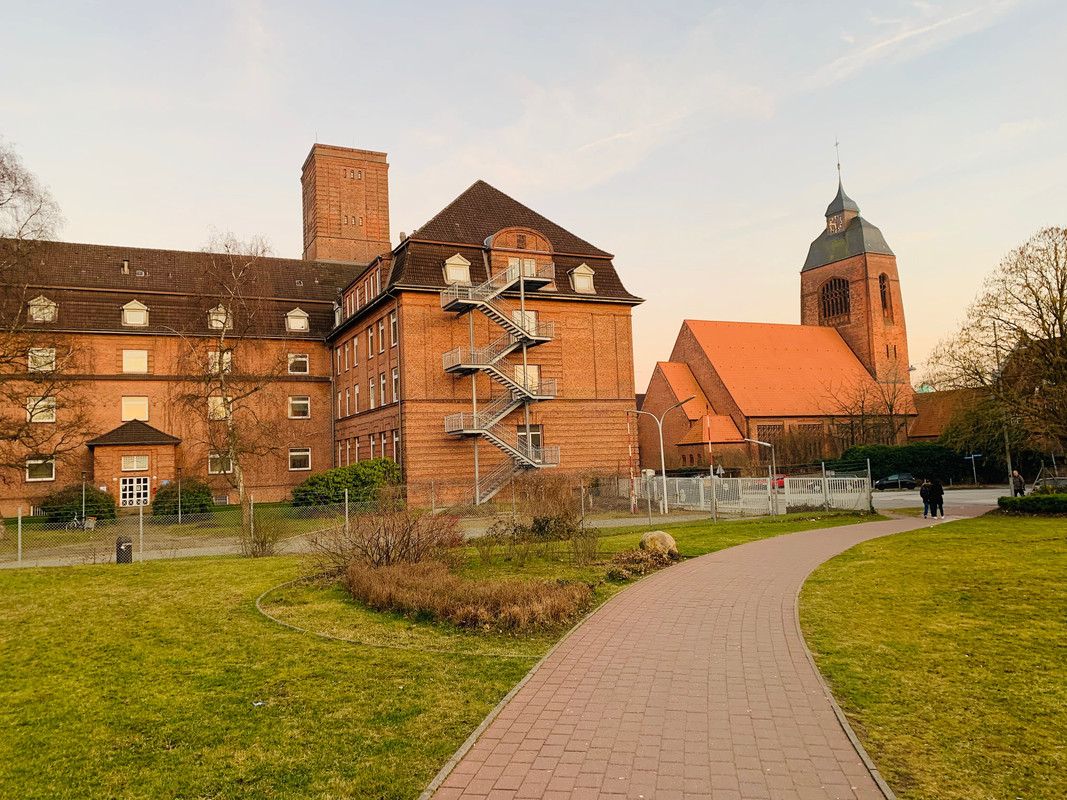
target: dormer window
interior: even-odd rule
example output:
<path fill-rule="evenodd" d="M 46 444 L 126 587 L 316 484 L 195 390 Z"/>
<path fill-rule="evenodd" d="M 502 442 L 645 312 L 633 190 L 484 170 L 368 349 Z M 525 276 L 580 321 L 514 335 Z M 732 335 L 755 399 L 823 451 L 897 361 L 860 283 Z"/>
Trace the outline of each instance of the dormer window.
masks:
<path fill-rule="evenodd" d="M 470 284 L 470 268 L 471 262 L 458 253 L 444 261 L 444 279 L 447 284 Z"/>
<path fill-rule="evenodd" d="M 295 308 L 287 313 L 285 318 L 286 330 L 292 332 L 307 332 L 309 329 L 309 314 L 299 308 Z"/>
<path fill-rule="evenodd" d="M 208 327 L 214 330 L 233 329 L 233 323 L 231 315 L 227 308 L 224 305 L 220 304 L 208 311 Z"/>
<path fill-rule="evenodd" d="M 135 300 L 128 303 L 122 307 L 122 325 L 130 327 L 147 327 L 149 319 L 149 310 L 147 306 Z"/>
<path fill-rule="evenodd" d="M 58 304 L 42 295 L 31 300 L 28 304 L 30 321 L 40 323 L 54 322 L 57 317 Z"/>
<path fill-rule="evenodd" d="M 593 280 L 595 273 L 587 264 L 583 263 L 570 272 L 572 288 L 575 292 L 589 294 L 595 293 L 594 282 Z"/>

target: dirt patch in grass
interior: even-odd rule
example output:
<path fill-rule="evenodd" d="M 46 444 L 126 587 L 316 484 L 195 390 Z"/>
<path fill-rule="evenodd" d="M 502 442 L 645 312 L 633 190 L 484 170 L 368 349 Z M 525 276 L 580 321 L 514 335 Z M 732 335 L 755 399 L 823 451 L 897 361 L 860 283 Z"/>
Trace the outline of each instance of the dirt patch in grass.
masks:
<path fill-rule="evenodd" d="M 821 566 L 806 583 L 801 598 L 801 620 L 811 649 L 846 713 L 854 722 L 874 760 L 900 799 L 983 800 L 1024 797 L 1028 800 L 1059 800 L 1067 795 L 1067 627 L 1067 532 L 1062 521 L 987 516 L 918 530 L 864 543 Z"/>

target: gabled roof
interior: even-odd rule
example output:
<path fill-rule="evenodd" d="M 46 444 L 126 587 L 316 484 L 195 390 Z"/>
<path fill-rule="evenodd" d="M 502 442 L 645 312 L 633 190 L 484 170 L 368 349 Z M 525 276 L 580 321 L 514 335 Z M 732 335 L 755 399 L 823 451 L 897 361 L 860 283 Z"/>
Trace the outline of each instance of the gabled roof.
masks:
<path fill-rule="evenodd" d="M 705 415 L 693 422 L 687 434 L 677 444 L 702 444 L 735 443 L 743 442 L 744 438 L 731 417 L 727 415 L 712 414 Z"/>
<path fill-rule="evenodd" d="M 842 412 L 842 403 L 854 396 L 857 388 L 876 393 L 878 388 L 869 374 L 835 328 L 780 324 L 684 320 L 683 329 L 688 328 L 745 417 L 826 416 Z"/>
<path fill-rule="evenodd" d="M 482 246 L 487 238 L 507 227 L 527 227 L 538 231 L 546 236 L 556 252 L 575 255 L 588 255 L 601 258 L 612 258 L 612 254 L 595 247 L 483 181 L 479 179 L 428 222 L 412 233 L 411 239 Z"/>
<path fill-rule="evenodd" d="M 802 268 L 802 272 L 866 253 L 894 255 L 878 228 L 861 217 L 852 218 L 843 232 L 831 233 L 826 229 L 810 244 L 808 256 Z"/>
<path fill-rule="evenodd" d="M 677 402 L 695 395 L 695 399 L 684 404 L 682 408 L 690 422 L 699 419 L 706 414 L 711 405 L 688 365 L 684 363 L 672 362 L 658 362 L 656 366 L 664 377 Z"/>
<path fill-rule="evenodd" d="M 121 445 L 177 445 L 181 440 L 165 433 L 153 427 L 142 421 L 129 421 L 110 431 L 88 442 L 89 447 Z"/>

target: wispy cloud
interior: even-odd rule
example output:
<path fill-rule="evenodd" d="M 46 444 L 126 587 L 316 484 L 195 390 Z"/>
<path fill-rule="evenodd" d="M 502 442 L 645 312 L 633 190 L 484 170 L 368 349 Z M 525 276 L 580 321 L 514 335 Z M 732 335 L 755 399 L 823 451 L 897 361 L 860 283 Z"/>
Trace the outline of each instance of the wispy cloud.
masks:
<path fill-rule="evenodd" d="M 897 30 L 888 36 L 864 35 L 849 31 L 842 35 L 842 40 L 857 47 L 813 71 L 806 81 L 808 88 L 822 88 L 843 80 L 875 64 L 888 59 L 905 60 L 987 27 L 996 21 L 1017 4 L 1021 0 L 995 0 L 976 7 L 968 3 L 963 11 L 946 11 L 923 1 L 911 4 L 916 13 L 908 17 L 890 19 L 871 17 L 867 22 L 878 27 L 892 26 Z"/>

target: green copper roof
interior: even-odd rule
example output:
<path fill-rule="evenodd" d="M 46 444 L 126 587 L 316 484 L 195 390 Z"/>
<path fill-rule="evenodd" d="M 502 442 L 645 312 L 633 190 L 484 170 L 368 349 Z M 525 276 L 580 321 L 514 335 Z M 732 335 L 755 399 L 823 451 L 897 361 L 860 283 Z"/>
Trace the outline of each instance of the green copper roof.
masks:
<path fill-rule="evenodd" d="M 878 228 L 860 217 L 854 217 L 843 231 L 831 234 L 825 229 L 811 245 L 802 272 L 862 254 L 867 253 L 894 255 Z"/>
<path fill-rule="evenodd" d="M 844 211 L 853 211 L 859 213 L 859 207 L 854 201 L 846 195 L 839 179 L 839 187 L 838 192 L 834 199 L 827 208 L 825 216 L 829 217 L 837 213 Z"/>

